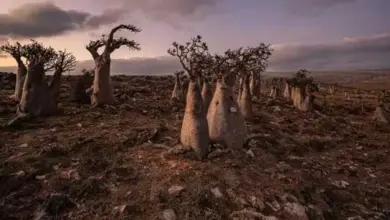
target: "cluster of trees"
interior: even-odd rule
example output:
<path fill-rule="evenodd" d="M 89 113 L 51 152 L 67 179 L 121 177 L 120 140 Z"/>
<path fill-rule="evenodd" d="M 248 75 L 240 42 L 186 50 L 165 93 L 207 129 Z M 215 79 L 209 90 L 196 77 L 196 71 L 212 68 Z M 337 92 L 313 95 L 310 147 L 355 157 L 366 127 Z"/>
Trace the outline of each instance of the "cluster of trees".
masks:
<path fill-rule="evenodd" d="M 31 40 L 29 44 L 22 45 L 18 42 L 14 44 L 7 43 L 1 46 L 0 50 L 7 53 L 14 58 L 17 63 L 16 83 L 14 93 L 11 98 L 19 102 L 17 109 L 17 119 L 32 116 L 50 115 L 57 111 L 57 100 L 59 95 L 61 82 L 61 76 L 63 72 L 73 70 L 76 63 L 76 57 L 64 50 L 57 51 L 50 47 L 46 47 L 37 41 Z M 46 82 L 46 72 L 53 72 L 53 76 L 50 82 Z"/>
<path fill-rule="evenodd" d="M 189 84 L 187 89 L 186 104 L 181 133 L 181 142 L 184 146 L 193 148 L 200 160 L 207 156 L 210 144 L 220 143 L 230 148 L 242 148 L 246 137 L 246 132 L 245 119 L 250 119 L 253 115 L 252 104 L 252 96 L 260 97 L 260 74 L 267 67 L 268 61 L 272 53 L 270 46 L 262 43 L 256 46 L 247 48 L 241 47 L 234 50 L 230 49 L 223 54 L 211 54 L 201 36 L 198 36 L 185 43 L 181 44 L 174 42 L 168 52 L 172 56 L 177 57 L 184 71 L 180 71 L 176 73 L 176 78 L 175 85 L 172 97 L 176 99 L 185 92 L 177 91 L 184 88 L 180 86 L 180 77 L 185 71 L 189 77 Z M 211 89 L 210 82 L 216 82 L 216 87 L 214 94 Z M 234 88 L 237 84 L 238 88 L 238 95 L 235 94 Z"/>
<path fill-rule="evenodd" d="M 8 54 L 16 60 L 17 68 L 15 90 L 11 98 L 18 102 L 17 113 L 17 117 L 9 123 L 12 124 L 26 118 L 49 115 L 54 114 L 57 110 L 57 102 L 60 91 L 61 77 L 63 72 L 74 70 L 76 63 L 76 59 L 74 55 L 64 50 L 56 51 L 51 47 L 47 47 L 32 39 L 30 43 L 23 45 L 17 41 L 15 44 L 6 43 L 0 47 L 0 51 Z M 110 32 L 108 36 L 103 35 L 99 40 L 94 41 L 90 41 L 86 48 L 91 54 L 95 62 L 95 66 L 93 70 L 93 84 L 88 90 L 91 97 L 91 105 L 96 106 L 107 104 L 114 104 L 114 98 L 111 84 L 110 75 L 111 54 L 120 47 L 125 46 L 132 50 L 140 50 L 140 45 L 136 42 L 123 37 L 114 38 L 114 34 L 120 30 L 127 30 L 136 33 L 142 30 L 132 25 L 126 25 L 122 24 L 113 28 Z M 53 72 L 53 76 L 51 81 L 47 82 L 45 77 L 47 72 Z M 103 48 L 103 51 L 99 54 L 99 48 Z M 84 76 L 90 74 L 85 72 Z"/>
<path fill-rule="evenodd" d="M 131 32 L 136 33 L 141 32 L 141 29 L 133 25 L 126 25 L 122 24 L 113 28 L 110 32 L 108 36 L 104 35 L 99 39 L 94 41 L 90 41 L 86 48 L 90 53 L 95 63 L 94 74 L 94 78 L 93 85 L 91 89 L 91 104 L 94 106 L 107 105 L 111 105 L 115 103 L 111 80 L 110 76 L 111 58 L 111 54 L 116 50 L 122 47 L 122 46 L 126 46 L 129 50 L 140 50 L 140 44 L 133 40 L 122 37 L 115 38 L 114 34 L 120 30 L 127 30 Z M 99 54 L 98 49 L 103 48 L 103 51 Z"/>
<path fill-rule="evenodd" d="M 209 146 L 215 144 L 222 144 L 229 148 L 243 148 L 247 133 L 244 120 L 253 117 L 252 100 L 261 96 L 261 74 L 266 68 L 273 51 L 270 46 L 263 43 L 255 46 L 230 49 L 221 54 L 211 54 L 207 45 L 199 35 L 182 44 L 175 42 L 167 52 L 178 59 L 183 69 L 175 73 L 175 84 L 172 94 L 172 99 L 185 101 L 186 103 L 180 138 L 183 146 L 193 148 L 199 159 L 205 158 L 210 151 Z M 60 91 L 61 77 L 64 72 L 74 70 L 76 63 L 76 57 L 65 50 L 56 51 L 52 47 L 48 47 L 31 39 L 31 42 L 23 45 L 18 42 L 14 44 L 6 43 L 0 47 L 0 51 L 7 53 L 14 58 L 17 64 L 16 84 L 12 99 L 18 102 L 17 117 L 10 124 L 27 118 L 54 114 L 57 110 L 57 103 Z M 110 74 L 111 54 L 124 45 L 131 50 L 140 50 L 140 45 L 136 41 L 121 37 L 113 37 L 120 30 L 127 30 L 134 33 L 138 33 L 142 30 L 134 26 L 121 24 L 115 27 L 109 32 L 108 36 L 104 35 L 98 40 L 90 41 L 86 48 L 91 54 L 95 64 L 93 70 L 84 70 L 82 79 L 76 86 L 75 96 L 89 97 L 92 106 L 111 105 L 115 103 Z M 305 70 L 300 70 L 290 79 L 273 79 L 271 83 L 271 96 L 275 98 L 280 94 L 281 85 L 285 83 L 284 97 L 292 101 L 294 106 L 303 111 L 310 111 L 313 107 L 314 91 L 319 90 L 312 78 L 307 76 L 309 72 Z M 186 72 L 189 77 L 188 86 L 181 83 Z M 53 72 L 53 76 L 50 81 L 45 80 L 47 72 Z M 212 90 L 213 82 L 216 88 Z"/>
<path fill-rule="evenodd" d="M 311 111 L 313 108 L 314 100 L 314 96 L 313 92 L 317 91 L 319 90 L 318 86 L 314 81 L 313 77 L 308 77 L 309 71 L 304 69 L 301 69 L 293 75 L 291 79 L 286 80 L 285 84 L 284 97 L 293 101 L 293 106 L 302 111 Z"/>
<path fill-rule="evenodd" d="M 205 158 L 210 150 L 209 146 L 217 143 L 222 144 L 229 148 L 242 148 L 247 134 L 245 123 L 245 119 L 249 119 L 253 116 L 252 101 L 255 97 L 260 99 L 262 78 L 261 74 L 266 68 L 273 50 L 267 45 L 262 43 L 254 47 L 240 48 L 234 50 L 230 49 L 223 54 L 211 54 L 201 36 L 198 36 L 183 44 L 174 42 L 168 53 L 178 59 L 183 69 L 174 73 L 175 77 L 175 83 L 171 99 L 183 100 L 186 93 L 186 106 L 181 131 L 181 143 L 186 147 L 190 147 L 194 149 L 199 159 Z M 279 96 L 282 85 L 285 84 L 284 97 L 292 102 L 295 107 L 302 111 L 309 111 L 313 110 L 314 97 L 313 92 L 318 91 L 318 87 L 314 82 L 313 78 L 308 77 L 309 71 L 301 69 L 291 79 L 275 78 L 271 79 L 271 91 L 270 96 L 275 98 Z M 189 83 L 187 87 L 181 82 L 185 73 L 189 75 Z M 216 90 L 212 91 L 211 83 L 216 83 Z"/>
<path fill-rule="evenodd" d="M 174 42 L 168 53 L 177 58 L 183 69 L 175 73 L 175 84 L 172 94 L 172 99 L 185 100 L 186 104 L 181 133 L 181 141 L 183 145 L 194 149 L 200 160 L 208 154 L 210 144 L 219 143 L 231 148 L 242 148 L 246 137 L 245 119 L 250 119 L 253 115 L 252 98 L 260 98 L 261 90 L 261 74 L 266 68 L 273 49 L 263 43 L 255 46 L 230 49 L 221 54 L 211 54 L 207 45 L 199 35 L 182 44 Z M 17 117 L 11 124 L 27 117 L 34 117 L 54 114 L 57 110 L 57 102 L 60 91 L 61 78 L 62 72 L 74 70 L 76 63 L 76 57 L 65 50 L 58 51 L 32 40 L 27 44 L 23 45 L 17 42 L 13 44 L 7 43 L 1 46 L 0 50 L 7 53 L 14 58 L 18 66 L 15 89 L 12 98 L 19 102 L 17 109 Z M 110 105 L 115 103 L 110 75 L 111 54 L 124 45 L 131 50 L 140 50 L 140 45 L 136 41 L 121 37 L 113 37 L 118 30 L 127 30 L 134 33 L 138 33 L 142 30 L 134 26 L 121 24 L 115 27 L 109 32 L 108 36 L 104 35 L 98 40 L 90 41 L 86 48 L 91 54 L 95 64 L 92 70 L 85 70 L 80 82 L 76 86 L 75 96 L 90 96 L 90 101 L 93 106 Z M 303 110 L 310 110 L 312 101 L 313 81 L 307 77 L 307 71 L 301 70 L 290 80 L 286 81 L 285 97 L 291 99 L 296 107 Z M 282 81 L 273 79 L 272 90 L 277 97 L 277 88 Z M 186 72 L 189 77 L 188 85 L 182 85 L 182 79 Z M 45 74 L 50 71 L 54 73 L 50 83 L 46 79 Z M 216 90 L 212 90 L 212 83 L 216 83 Z M 87 81 L 88 87 L 84 86 Z"/>

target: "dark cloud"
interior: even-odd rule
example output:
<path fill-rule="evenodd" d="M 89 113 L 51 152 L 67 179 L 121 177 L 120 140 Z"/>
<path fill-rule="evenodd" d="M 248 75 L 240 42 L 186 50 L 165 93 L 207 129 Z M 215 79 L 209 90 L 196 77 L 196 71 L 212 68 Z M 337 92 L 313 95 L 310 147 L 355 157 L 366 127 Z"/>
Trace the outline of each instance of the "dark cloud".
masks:
<path fill-rule="evenodd" d="M 356 2 L 358 0 L 290 0 L 286 3 L 288 8 L 293 14 L 307 16 L 313 16 L 318 15 L 322 12 L 332 7 L 345 4 L 352 3 Z"/>
<path fill-rule="evenodd" d="M 312 70 L 349 69 L 389 68 L 390 64 L 388 60 L 390 56 L 390 34 L 386 34 L 363 38 L 345 38 L 340 42 L 332 44 L 310 45 L 274 45 L 275 51 L 270 61 L 269 66 L 269 70 L 286 71 L 295 70 L 305 68 Z M 180 65 L 174 57 L 166 56 L 149 58 L 113 59 L 111 70 L 113 74 L 162 74 L 171 73 L 177 70 L 181 69 Z M 82 68 L 91 68 L 95 65 L 92 60 L 87 61 L 82 61 L 78 62 L 76 73 L 80 73 Z"/>
<path fill-rule="evenodd" d="M 390 34 L 386 34 L 377 36 L 362 38 L 345 38 L 341 42 L 332 44 L 310 45 L 276 45 L 274 54 L 270 61 L 270 67 L 277 69 L 288 70 L 292 70 L 301 68 L 316 69 L 339 69 L 350 68 L 354 69 L 359 68 L 386 68 L 390 67 L 390 63 L 388 61 L 388 57 L 390 57 Z"/>
<path fill-rule="evenodd" d="M 72 10 L 66 10 L 62 9 L 50 2 L 43 2 L 39 3 L 30 3 L 22 5 L 20 7 L 10 10 L 8 14 L 0 14 L 0 36 L 9 36 L 15 38 L 23 38 L 46 37 L 60 35 L 70 31 L 79 30 L 94 29 L 104 25 L 113 23 L 120 19 L 124 12 L 123 10 L 109 10 L 104 12 L 100 15 L 93 15 L 87 12 Z"/>

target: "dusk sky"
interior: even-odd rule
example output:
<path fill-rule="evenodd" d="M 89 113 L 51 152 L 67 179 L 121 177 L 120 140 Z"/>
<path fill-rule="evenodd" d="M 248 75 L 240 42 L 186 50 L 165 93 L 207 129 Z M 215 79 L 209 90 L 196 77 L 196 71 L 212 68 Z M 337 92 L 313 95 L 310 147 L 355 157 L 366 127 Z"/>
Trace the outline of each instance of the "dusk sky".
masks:
<path fill-rule="evenodd" d="M 231 0 L 60 0 L 51 1 L 33 0 L 2 0 L 0 11 L 0 44 L 7 40 L 24 42 L 31 38 L 57 49 L 66 49 L 74 54 L 79 61 L 78 68 L 92 67 L 91 57 L 84 46 L 92 39 L 97 39 L 102 34 L 107 34 L 111 28 L 120 23 L 133 24 L 141 28 L 142 32 L 135 34 L 124 31 L 119 32 L 118 36 L 125 36 L 138 41 L 141 45 L 143 51 L 130 51 L 125 48 L 116 51 L 112 56 L 114 60 L 112 67 L 113 72 L 142 74 L 143 73 L 169 73 L 179 68 L 178 63 L 166 54 L 173 41 L 184 42 L 197 35 L 201 35 L 208 44 L 212 52 L 222 52 L 228 48 L 256 45 L 262 42 L 273 45 L 275 51 L 270 63 L 269 70 L 293 70 L 304 68 L 315 70 L 336 69 L 390 68 L 390 0 Z M 1 55 L 0 66 L 15 66 L 14 61 Z"/>

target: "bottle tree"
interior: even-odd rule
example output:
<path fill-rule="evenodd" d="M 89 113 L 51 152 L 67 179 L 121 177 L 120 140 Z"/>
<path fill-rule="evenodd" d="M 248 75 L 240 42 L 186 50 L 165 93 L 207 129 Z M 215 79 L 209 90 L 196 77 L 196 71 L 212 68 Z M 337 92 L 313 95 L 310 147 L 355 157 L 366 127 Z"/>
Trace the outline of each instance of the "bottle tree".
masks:
<path fill-rule="evenodd" d="M 195 152 L 199 160 L 205 159 L 209 151 L 208 125 L 205 110 L 202 99 L 200 88 L 198 81 L 201 76 L 201 71 L 204 54 L 207 52 L 208 48 L 205 42 L 202 41 L 202 37 L 199 35 L 184 44 L 173 43 L 173 48 L 168 49 L 168 53 L 178 59 L 183 69 L 186 71 L 190 78 L 187 94 L 185 111 L 182 124 L 180 140 L 182 145 L 185 147 L 191 147 Z"/>
<path fill-rule="evenodd" d="M 136 41 L 127 39 L 123 37 L 115 38 L 114 34 L 120 30 L 128 30 L 134 33 L 138 33 L 142 30 L 132 25 L 126 25 L 122 24 L 117 26 L 112 29 L 107 37 L 104 34 L 101 39 L 95 41 L 91 41 L 85 48 L 90 52 L 95 63 L 94 74 L 94 79 L 92 88 L 91 101 L 92 106 L 98 106 L 107 104 L 110 105 L 114 104 L 114 97 L 112 85 L 110 76 L 111 58 L 111 54 L 116 50 L 123 46 L 127 47 L 131 50 L 141 50 L 140 45 Z M 99 55 L 98 49 L 104 47 L 103 52 Z"/>
<path fill-rule="evenodd" d="M 11 43 L 7 42 L 5 44 L 0 47 L 0 51 L 8 54 L 15 59 L 15 60 L 17 64 L 16 81 L 15 85 L 14 94 L 9 97 L 16 101 L 20 101 L 22 95 L 23 85 L 27 72 L 27 68 L 25 64 L 22 59 L 23 57 L 24 52 L 24 48 L 18 41 L 14 44 L 9 44 Z"/>

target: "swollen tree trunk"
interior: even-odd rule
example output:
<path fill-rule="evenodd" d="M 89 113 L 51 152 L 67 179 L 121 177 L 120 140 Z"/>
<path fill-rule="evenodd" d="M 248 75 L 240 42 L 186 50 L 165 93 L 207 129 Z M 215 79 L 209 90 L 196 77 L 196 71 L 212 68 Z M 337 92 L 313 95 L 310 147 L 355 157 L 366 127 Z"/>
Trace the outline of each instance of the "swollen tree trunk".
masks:
<path fill-rule="evenodd" d="M 100 56 L 104 59 L 98 59 L 95 61 L 96 63 L 94 78 L 93 85 L 93 91 L 91 97 L 91 103 L 93 106 L 97 106 L 106 104 L 110 105 L 114 104 L 114 96 L 113 91 L 110 74 L 110 58 L 104 58 L 104 54 Z"/>
<path fill-rule="evenodd" d="M 178 76 L 177 75 L 175 79 L 174 90 L 173 88 L 171 99 L 174 100 L 182 100 L 183 91 L 182 90 L 180 80 Z"/>
<path fill-rule="evenodd" d="M 249 85 L 251 97 L 255 97 L 257 80 L 256 79 L 254 74 L 251 74 Z"/>
<path fill-rule="evenodd" d="M 303 99 L 303 95 L 300 87 L 298 86 L 297 86 L 293 88 L 293 105 L 298 108 Z"/>
<path fill-rule="evenodd" d="M 384 124 L 389 124 L 390 120 L 390 115 L 383 107 L 383 105 L 378 105 L 378 106 L 375 111 L 372 119 L 377 122 Z"/>
<path fill-rule="evenodd" d="M 213 97 L 208 110 L 207 117 L 209 132 L 210 141 L 213 143 L 219 143 L 224 145 L 229 148 L 233 148 L 238 149 L 242 148 L 247 134 L 244 118 L 240 110 L 234 95 L 233 85 L 222 82 L 217 82 L 216 90 Z"/>
<path fill-rule="evenodd" d="M 203 104 L 204 106 L 206 114 L 207 112 L 213 95 L 212 93 L 212 89 L 210 85 L 207 81 L 208 80 L 204 80 L 201 94 L 202 96 Z"/>
<path fill-rule="evenodd" d="M 199 160 L 204 159 L 207 155 L 209 151 L 208 125 L 200 91 L 199 87 L 198 82 L 194 80 L 190 80 L 188 88 L 186 103 L 185 111 L 183 119 L 181 131 L 181 135 L 180 139 L 183 146 L 190 147 L 194 150 L 197 155 Z"/>
<path fill-rule="evenodd" d="M 250 90 L 249 80 L 249 76 L 244 76 L 243 87 L 240 100 L 239 99 L 239 104 L 240 110 L 245 119 L 249 119 L 253 117 L 252 102 L 252 98 Z"/>
<path fill-rule="evenodd" d="M 299 104 L 298 109 L 305 112 L 311 111 L 313 110 L 314 96 L 314 95 L 310 93 L 312 92 L 308 93 L 307 93 L 305 97 L 301 103 Z"/>
<path fill-rule="evenodd" d="M 295 86 L 291 88 L 291 101 L 292 101 L 294 106 L 295 106 L 295 102 L 297 94 L 298 88 Z"/>
<path fill-rule="evenodd" d="M 202 89 L 203 85 L 203 81 L 204 81 L 202 77 L 198 77 L 198 81 L 199 89 L 201 92 L 203 88 Z"/>
<path fill-rule="evenodd" d="M 329 93 L 332 95 L 334 95 L 335 91 L 335 86 L 334 85 L 330 85 L 329 88 Z"/>
<path fill-rule="evenodd" d="M 243 77 L 240 77 L 238 83 L 238 93 L 237 100 L 238 102 L 241 98 L 243 87 L 243 81 L 244 83 Z"/>
<path fill-rule="evenodd" d="M 271 97 L 274 99 L 277 99 L 275 98 L 279 97 L 279 89 L 277 85 L 274 85 L 271 87 L 270 96 Z"/>
<path fill-rule="evenodd" d="M 260 99 L 261 93 L 261 80 L 259 79 L 257 80 L 256 81 L 256 82 L 254 90 L 253 95 L 259 99 Z"/>
<path fill-rule="evenodd" d="M 309 87 L 302 88 L 301 86 L 298 86 L 293 89 L 295 90 L 294 95 L 293 104 L 298 110 L 308 112 L 306 111 L 310 111 L 313 109 L 314 97 L 314 96 L 310 90 Z"/>
<path fill-rule="evenodd" d="M 84 104 L 91 103 L 90 99 L 90 95 L 92 94 L 87 94 L 86 90 L 90 88 L 91 88 L 93 81 L 93 76 L 89 75 L 81 75 L 77 80 L 72 89 L 72 98 L 71 96 L 72 101 Z"/>
<path fill-rule="evenodd" d="M 289 84 L 287 83 L 285 83 L 285 87 L 284 94 L 283 94 L 286 99 L 290 100 L 291 96 L 291 89 Z"/>
<path fill-rule="evenodd" d="M 44 82 L 45 76 L 44 69 L 42 65 L 38 66 L 29 66 L 23 87 L 23 91 L 21 99 L 17 109 L 18 116 L 27 114 L 32 117 L 45 116 L 54 114 L 57 110 L 57 106 L 56 101 L 52 98 L 51 93 L 49 87 L 45 81 Z"/>
<path fill-rule="evenodd" d="M 52 98 L 57 101 L 60 93 L 61 85 L 61 81 L 62 71 L 55 71 L 52 79 L 49 86 Z"/>
<path fill-rule="evenodd" d="M 182 95 L 183 99 L 185 97 L 187 97 L 188 90 L 189 86 L 189 81 L 190 80 L 186 79 L 181 82 L 182 91 Z"/>
<path fill-rule="evenodd" d="M 13 96 L 12 94 L 11 98 L 17 101 L 20 101 L 22 96 L 23 88 L 23 86 L 27 72 L 27 69 L 23 62 L 20 60 L 21 61 L 16 61 L 18 62 L 18 66 L 16 76 L 15 90 Z"/>

